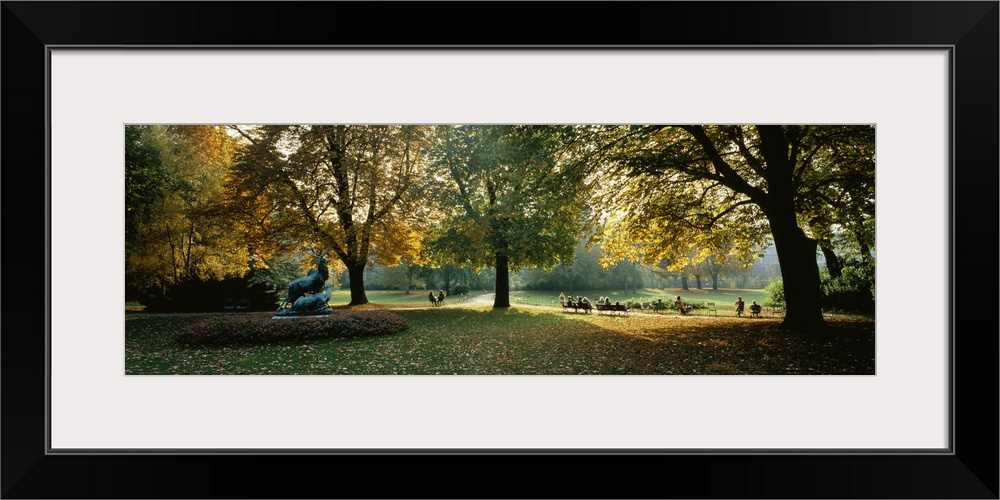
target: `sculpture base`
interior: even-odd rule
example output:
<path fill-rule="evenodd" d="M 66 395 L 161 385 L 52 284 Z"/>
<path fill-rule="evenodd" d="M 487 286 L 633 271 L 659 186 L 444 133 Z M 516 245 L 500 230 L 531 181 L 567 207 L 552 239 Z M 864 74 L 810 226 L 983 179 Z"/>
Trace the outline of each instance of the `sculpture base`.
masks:
<path fill-rule="evenodd" d="M 331 314 L 334 310 L 328 306 L 322 309 L 314 311 L 297 311 L 290 309 L 285 309 L 278 312 L 271 319 L 302 317 L 319 317 Z"/>

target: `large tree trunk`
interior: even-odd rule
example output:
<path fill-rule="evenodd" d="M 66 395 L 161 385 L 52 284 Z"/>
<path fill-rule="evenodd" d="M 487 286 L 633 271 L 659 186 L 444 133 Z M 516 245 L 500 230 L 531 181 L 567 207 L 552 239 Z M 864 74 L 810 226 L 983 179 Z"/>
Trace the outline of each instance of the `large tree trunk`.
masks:
<path fill-rule="evenodd" d="M 719 273 L 717 272 L 713 272 L 711 273 L 712 281 L 712 287 L 713 291 L 717 291 L 718 289 L 718 279 Z"/>
<path fill-rule="evenodd" d="M 822 330 L 826 326 L 822 313 L 821 294 L 819 270 L 816 260 L 816 241 L 807 237 L 796 224 L 776 224 L 772 221 L 772 233 L 781 271 L 786 303 L 786 315 L 782 324 L 785 327 L 805 332 Z"/>
<path fill-rule="evenodd" d="M 508 256 L 496 253 L 496 279 L 494 308 L 503 308 L 510 307 L 509 294 Z"/>
<path fill-rule="evenodd" d="M 348 266 L 350 288 L 351 290 L 351 299 L 349 306 L 361 305 L 369 303 L 365 293 L 364 282 L 364 265 Z"/>
<path fill-rule="evenodd" d="M 696 288 L 699 290 L 703 289 L 702 288 L 702 284 L 700 274 L 696 274 L 695 276 L 696 280 Z"/>
<path fill-rule="evenodd" d="M 687 276 L 682 276 L 681 279 L 682 285 L 682 289 L 685 290 L 689 290 Z"/>
<path fill-rule="evenodd" d="M 761 139 L 760 150 L 767 163 L 767 178 L 769 190 L 761 205 L 770 224 L 783 281 L 786 304 L 786 313 L 782 326 L 804 332 L 814 332 L 824 330 L 826 325 L 822 313 L 820 280 L 816 254 L 817 242 L 805 235 L 796 221 L 794 175 L 795 159 L 788 156 L 790 147 L 781 126 L 777 125 L 756 126 Z"/>

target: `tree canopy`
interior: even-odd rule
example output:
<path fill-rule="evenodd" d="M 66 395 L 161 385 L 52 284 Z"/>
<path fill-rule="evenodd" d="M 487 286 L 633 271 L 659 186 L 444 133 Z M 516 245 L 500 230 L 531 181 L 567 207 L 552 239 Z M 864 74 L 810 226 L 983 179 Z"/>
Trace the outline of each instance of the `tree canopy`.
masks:
<path fill-rule="evenodd" d="M 582 140 L 587 131 L 572 127 L 517 125 L 439 126 L 430 158 L 436 177 L 442 181 L 438 193 L 439 209 L 444 217 L 443 223 L 432 230 L 428 240 L 428 253 L 436 261 L 477 268 L 491 267 L 496 270 L 496 294 L 494 307 L 510 307 L 508 271 L 518 271 L 525 266 L 548 268 L 572 260 L 576 239 L 581 233 L 589 216 L 585 202 L 587 167 L 583 154 L 588 143 Z"/>
<path fill-rule="evenodd" d="M 785 325 L 806 329 L 822 326 L 819 274 L 816 262 L 817 240 L 831 240 L 832 233 L 853 239 L 863 253 L 873 245 L 870 230 L 874 217 L 874 126 L 750 125 L 653 125 L 629 127 L 634 134 L 621 147 L 612 167 L 625 169 L 629 173 L 611 182 L 609 191 L 619 214 L 608 219 L 599 237 L 606 239 L 604 249 L 622 258 L 666 259 L 672 263 L 693 252 L 703 252 L 694 260 L 703 260 L 727 247 L 743 260 L 756 254 L 769 236 L 774 241 L 785 282 L 788 300 Z"/>
<path fill-rule="evenodd" d="M 570 270 L 580 237 L 601 248 L 600 264 L 633 281 L 638 262 L 669 272 L 712 276 L 714 284 L 725 270 L 748 265 L 770 244 L 775 245 L 787 299 L 786 325 L 803 329 L 822 328 L 817 250 L 823 252 L 830 277 L 837 278 L 846 259 L 874 265 L 875 127 L 870 125 L 681 125 L 359 125 L 129 126 L 125 129 L 126 275 L 130 288 L 173 284 L 188 277 L 220 277 L 268 266 L 284 266 L 269 279 L 287 279 L 292 250 L 309 244 L 320 247 L 336 258 L 333 272 L 348 270 L 352 305 L 365 304 L 364 270 L 374 265 L 391 267 L 405 262 L 407 290 L 421 269 L 440 268 L 447 288 L 451 269 L 495 270 L 496 307 L 509 307 L 509 274 L 527 267 Z"/>
<path fill-rule="evenodd" d="M 242 274 L 249 269 L 246 247 L 227 216 L 216 209 L 224 200 L 224 185 L 237 145 L 221 126 L 148 126 L 130 125 L 125 128 L 126 149 L 125 164 L 126 280 L 133 291 L 176 283 L 188 279 L 220 278 L 225 276 Z"/>
<path fill-rule="evenodd" d="M 337 257 L 349 272 L 352 305 L 368 303 L 364 288 L 364 268 L 370 264 L 394 265 L 419 253 L 423 234 L 433 221 L 434 214 L 423 198 L 425 181 L 422 156 L 429 129 L 421 126 L 374 125 L 268 125 L 249 127 L 233 127 L 248 143 L 238 159 L 235 169 L 241 192 L 250 193 L 249 198 L 266 201 L 272 210 L 274 219 L 289 230 L 292 237 L 301 242 L 314 242 Z"/>

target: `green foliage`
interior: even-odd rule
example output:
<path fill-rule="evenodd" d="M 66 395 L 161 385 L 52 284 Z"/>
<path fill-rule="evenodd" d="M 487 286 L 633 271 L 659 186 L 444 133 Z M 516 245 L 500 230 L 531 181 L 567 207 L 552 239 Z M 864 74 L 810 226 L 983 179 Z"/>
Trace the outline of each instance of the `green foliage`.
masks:
<path fill-rule="evenodd" d="M 448 179 L 440 185 L 437 193 L 438 203 L 446 218 L 443 224 L 431 232 L 428 244 L 428 254 L 434 261 L 479 269 L 494 266 L 498 255 L 506 257 L 510 269 L 515 272 L 526 266 L 550 268 L 560 262 L 570 261 L 585 217 L 581 194 L 585 187 L 581 167 L 564 161 L 569 131 L 564 127 L 540 126 L 439 126 L 436 147 L 429 153 L 437 178 Z"/>
<path fill-rule="evenodd" d="M 125 126 L 125 231 L 126 251 L 130 251 L 140 235 L 141 227 L 151 221 L 161 192 L 169 180 L 160 150 L 152 144 L 148 136 L 148 126 Z"/>
<path fill-rule="evenodd" d="M 407 290 L 412 278 L 408 277 L 405 266 L 396 266 L 392 267 L 379 267 L 372 284 L 369 288 L 388 290 Z"/>
<path fill-rule="evenodd" d="M 770 125 L 657 125 L 632 127 L 610 169 L 625 168 L 627 176 L 609 175 L 604 191 L 614 211 L 596 236 L 612 257 L 646 262 L 669 261 L 671 269 L 679 270 L 713 256 L 733 254 L 742 265 L 754 260 L 770 235 L 776 247 L 791 301 L 785 325 L 808 329 L 823 326 L 820 274 L 809 259 L 817 243 L 829 250 L 844 242 L 852 243 L 858 254 L 867 259 L 874 241 L 875 128 L 871 125 Z"/>
<path fill-rule="evenodd" d="M 197 277 L 191 277 L 174 284 L 147 289 L 138 300 L 145 307 L 144 311 L 157 313 L 170 312 L 214 312 L 223 311 L 224 302 L 228 297 L 236 300 L 243 298 L 250 300 L 249 311 L 268 311 L 276 309 L 279 297 L 277 292 L 265 284 L 256 282 L 248 275 L 241 277 L 230 277 L 222 279 L 204 279 Z"/>
<path fill-rule="evenodd" d="M 825 269 L 821 271 L 822 307 L 827 311 L 832 311 L 870 315 L 875 313 L 875 264 L 869 262 L 854 260 L 845 262 L 840 278 L 832 278 Z M 763 305 L 770 307 L 785 305 L 785 298 L 782 280 L 778 279 L 770 283 L 765 290 L 767 294 Z"/>
<path fill-rule="evenodd" d="M 459 284 L 451 287 L 451 293 L 454 295 L 464 295 L 470 293 L 470 286 L 463 284 Z"/>
<path fill-rule="evenodd" d="M 765 289 L 766 296 L 763 301 L 763 305 L 766 307 L 785 307 L 785 298 L 783 282 L 781 278 L 779 278 L 770 282 Z"/>
<path fill-rule="evenodd" d="M 175 335 L 178 343 L 188 345 L 232 345 L 314 340 L 336 337 L 371 337 L 396 333 L 409 327 L 409 323 L 399 315 L 386 311 L 369 311 L 338 312 L 322 317 L 314 317 L 274 319 L 271 314 L 255 314 L 218 316 L 209 318 L 184 328 Z"/>
<path fill-rule="evenodd" d="M 241 275 L 249 269 L 249 245 L 241 230 L 242 222 L 234 219 L 225 207 L 225 183 L 236 147 L 235 142 L 221 127 L 209 126 L 154 125 L 148 126 L 125 126 L 125 199 L 126 225 L 125 272 L 127 292 L 175 283 L 192 278 L 208 278 Z"/>
<path fill-rule="evenodd" d="M 875 314 L 875 264 L 862 261 L 850 261 L 845 263 L 840 277 L 835 279 L 829 277 L 829 273 L 825 271 L 821 272 L 824 308 L 829 311 L 847 312 L 865 314 Z"/>
<path fill-rule="evenodd" d="M 599 244 L 588 250 L 587 246 L 584 241 L 579 241 L 576 246 L 572 262 L 568 264 L 562 264 L 549 271 L 538 268 L 527 269 L 523 274 L 525 290 L 537 290 L 560 291 L 573 289 L 578 290 L 601 290 L 614 288 L 615 283 L 615 277 L 612 270 L 606 270 L 597 262 L 601 255 Z M 617 280 L 618 286 L 621 286 L 622 280 Z M 617 265 L 613 269 L 617 272 Z"/>

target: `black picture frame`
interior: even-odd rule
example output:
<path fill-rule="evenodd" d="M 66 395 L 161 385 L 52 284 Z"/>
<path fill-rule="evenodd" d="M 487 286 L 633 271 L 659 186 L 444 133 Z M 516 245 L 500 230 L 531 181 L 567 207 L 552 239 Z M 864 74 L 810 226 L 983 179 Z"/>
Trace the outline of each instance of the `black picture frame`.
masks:
<path fill-rule="evenodd" d="M 998 304 L 996 261 L 992 261 L 998 239 L 998 53 L 999 2 L 663 2 L 497 3 L 349 2 L 4 2 L 2 7 L 3 147 L 6 283 L 2 343 L 2 494 L 4 498 L 341 498 L 498 497 L 521 498 L 998 498 L 997 310 L 962 306 L 984 302 Z M 46 453 L 46 302 L 52 299 L 53 276 L 40 277 L 50 251 L 47 230 L 47 46 L 122 46 L 451 46 L 740 47 L 951 47 L 953 102 L 952 120 L 951 265 L 953 449 L 947 454 L 786 454 L 601 455 L 512 453 L 312 455 L 195 454 L 50 455 Z"/>

